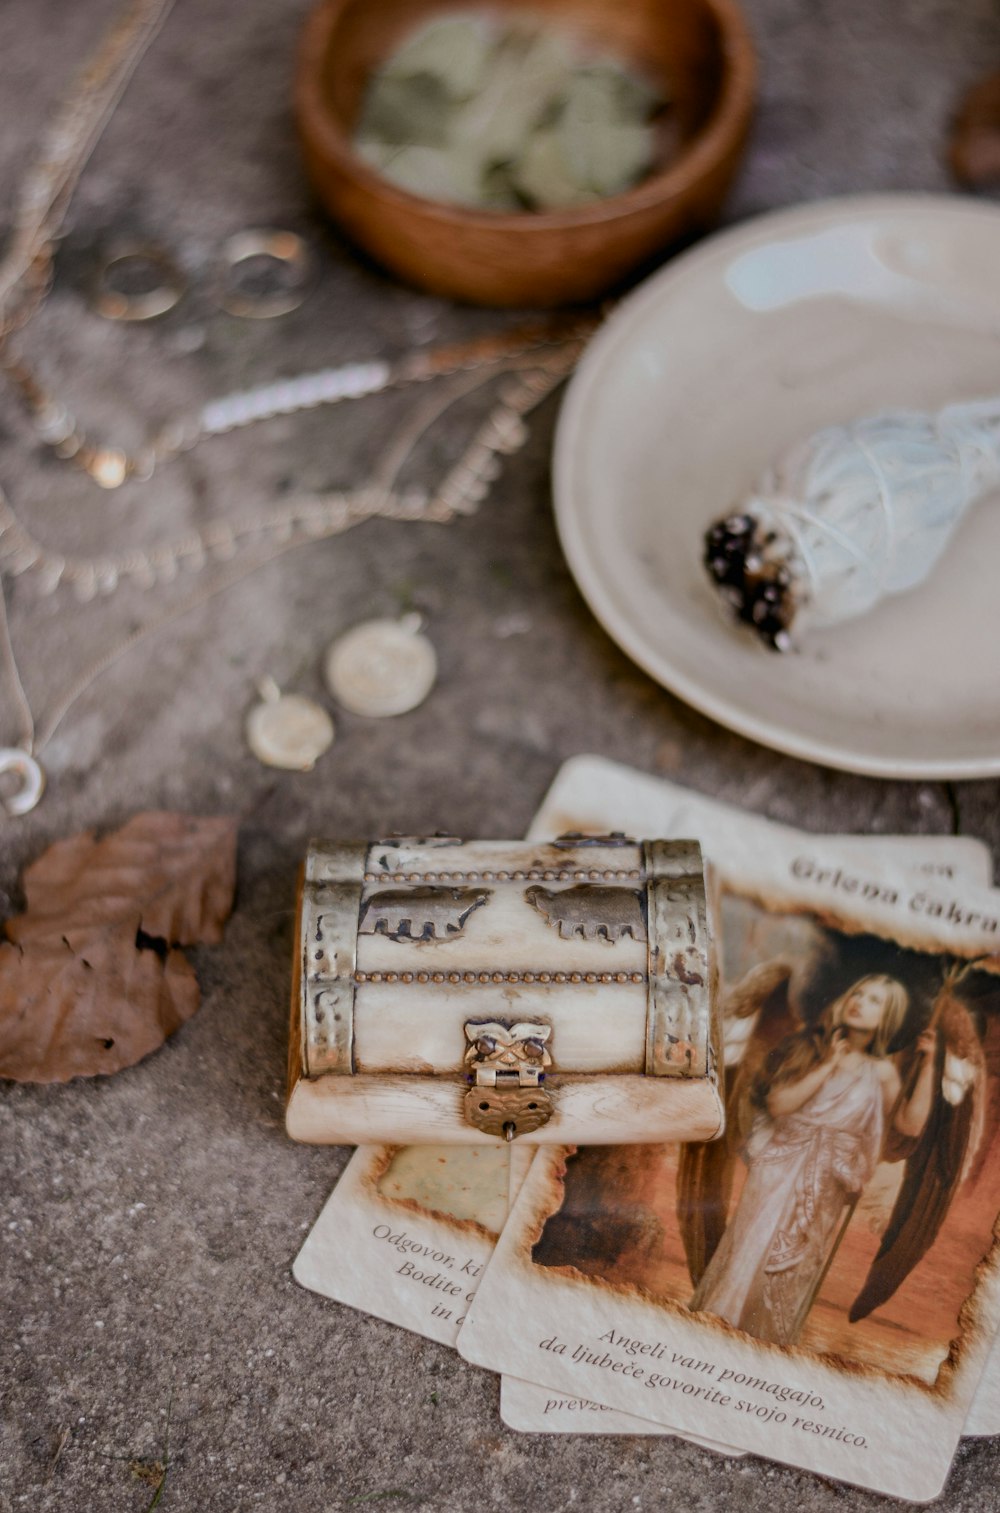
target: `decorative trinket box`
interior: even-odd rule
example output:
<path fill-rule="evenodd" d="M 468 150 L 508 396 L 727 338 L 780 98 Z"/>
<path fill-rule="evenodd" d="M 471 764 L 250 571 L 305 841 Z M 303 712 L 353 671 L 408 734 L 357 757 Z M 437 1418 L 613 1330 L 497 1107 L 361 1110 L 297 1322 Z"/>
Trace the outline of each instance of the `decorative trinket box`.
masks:
<path fill-rule="evenodd" d="M 531 1143 L 597 1144 L 711 1139 L 721 1131 L 719 1028 L 713 1002 L 714 969 L 701 852 L 696 842 L 568 835 L 550 844 L 411 838 L 374 842 L 323 842 L 312 845 L 301 876 L 291 1017 L 287 1130 L 293 1138 L 314 1143 L 478 1143 L 520 1137 Z"/>

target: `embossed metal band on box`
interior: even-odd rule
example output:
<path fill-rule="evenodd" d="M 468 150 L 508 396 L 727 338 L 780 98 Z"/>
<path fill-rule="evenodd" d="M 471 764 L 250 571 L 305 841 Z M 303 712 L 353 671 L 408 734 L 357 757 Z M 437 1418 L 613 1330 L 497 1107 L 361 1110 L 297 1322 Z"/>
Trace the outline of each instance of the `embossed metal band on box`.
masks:
<path fill-rule="evenodd" d="M 304 1071 L 310 1077 L 328 1073 L 352 1074 L 354 1070 L 353 1059 L 355 979 L 358 922 L 368 851 L 368 843 L 329 843 L 310 849 L 303 884 L 301 942 L 303 957 L 301 975 L 301 1018 Z"/>
<path fill-rule="evenodd" d="M 701 848 L 695 842 L 654 840 L 643 843 L 644 869 L 647 881 L 648 941 L 647 1076 L 702 1076 L 707 1075 L 711 1003 L 710 946 Z"/>

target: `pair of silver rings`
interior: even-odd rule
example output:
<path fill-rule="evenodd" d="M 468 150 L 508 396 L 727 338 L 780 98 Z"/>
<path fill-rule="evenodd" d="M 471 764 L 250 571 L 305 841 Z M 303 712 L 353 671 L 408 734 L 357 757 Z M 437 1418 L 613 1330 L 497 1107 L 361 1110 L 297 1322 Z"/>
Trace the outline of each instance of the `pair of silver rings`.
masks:
<path fill-rule="evenodd" d="M 311 261 L 305 239 L 288 230 L 252 229 L 235 234 L 224 243 L 220 256 L 216 298 L 219 306 L 231 315 L 253 319 L 269 319 L 295 311 L 307 296 L 311 273 Z M 156 244 L 134 243 L 120 248 L 103 265 L 96 285 L 95 308 L 107 319 L 134 322 L 146 321 L 164 315 L 181 301 L 188 283 L 173 256 Z"/>

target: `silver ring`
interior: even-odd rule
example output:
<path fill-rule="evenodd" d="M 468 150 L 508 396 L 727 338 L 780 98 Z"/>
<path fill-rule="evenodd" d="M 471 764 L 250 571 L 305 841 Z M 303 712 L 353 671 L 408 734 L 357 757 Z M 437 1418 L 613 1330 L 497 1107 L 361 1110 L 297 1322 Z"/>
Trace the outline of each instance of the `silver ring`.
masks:
<path fill-rule="evenodd" d="M 95 303 L 98 313 L 109 319 L 124 321 L 144 321 L 163 315 L 179 302 L 185 290 L 185 280 L 173 259 L 161 248 L 152 244 L 137 244 L 122 248 L 106 261 L 99 275 Z M 130 294 L 127 288 L 117 287 L 122 274 L 131 269 L 133 275 L 141 266 L 151 269 L 159 281 L 151 287 Z"/>
<path fill-rule="evenodd" d="M 305 240 L 291 231 L 271 229 L 252 229 L 238 233 L 227 240 L 222 249 L 222 275 L 219 305 L 229 313 L 243 318 L 268 319 L 289 313 L 301 305 L 307 294 L 311 273 L 311 260 Z M 280 281 L 277 287 L 259 292 L 240 286 L 237 280 L 237 270 L 250 261 L 272 262 L 272 272 Z"/>
<path fill-rule="evenodd" d="M 11 771 L 21 777 L 21 789 L 7 800 L 0 799 L 0 805 L 9 817 L 16 817 L 26 814 L 35 808 L 45 789 L 45 776 L 43 770 L 35 758 L 22 748 L 0 748 L 0 775 Z"/>

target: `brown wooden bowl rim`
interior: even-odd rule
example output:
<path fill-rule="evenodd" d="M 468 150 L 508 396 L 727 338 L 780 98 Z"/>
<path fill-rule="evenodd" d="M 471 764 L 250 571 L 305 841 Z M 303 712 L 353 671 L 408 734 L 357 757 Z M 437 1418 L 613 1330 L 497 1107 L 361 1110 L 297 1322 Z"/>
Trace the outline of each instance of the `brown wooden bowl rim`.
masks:
<path fill-rule="evenodd" d="M 473 227 L 518 233 L 568 230 L 615 220 L 685 195 L 738 148 L 754 107 L 757 63 L 749 28 L 738 0 L 701 0 L 719 22 L 723 75 L 715 104 L 705 124 L 673 161 L 632 188 L 589 205 L 558 211 L 493 212 L 455 205 L 414 195 L 382 176 L 354 151 L 349 139 L 324 104 L 320 83 L 332 29 L 347 0 L 324 0 L 308 15 L 300 41 L 294 95 L 299 128 L 309 145 L 317 148 L 376 196 L 412 213 L 415 209 L 428 219 L 456 229 Z"/>

